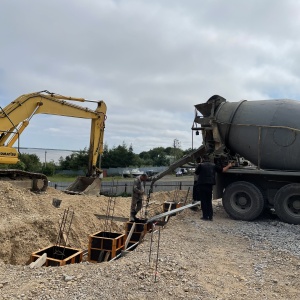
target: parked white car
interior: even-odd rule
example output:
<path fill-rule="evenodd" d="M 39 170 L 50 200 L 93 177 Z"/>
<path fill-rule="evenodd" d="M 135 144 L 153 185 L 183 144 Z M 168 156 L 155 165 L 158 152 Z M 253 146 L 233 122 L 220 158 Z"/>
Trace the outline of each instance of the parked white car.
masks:
<path fill-rule="evenodd" d="M 183 174 L 181 170 L 178 170 L 176 173 L 176 177 L 183 176 Z"/>

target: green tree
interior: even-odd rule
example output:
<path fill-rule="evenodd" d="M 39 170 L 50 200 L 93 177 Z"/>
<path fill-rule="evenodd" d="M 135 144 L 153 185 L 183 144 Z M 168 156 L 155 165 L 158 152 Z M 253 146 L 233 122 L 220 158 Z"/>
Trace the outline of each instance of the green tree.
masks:
<path fill-rule="evenodd" d="M 166 156 L 165 149 L 162 147 L 157 147 L 148 151 L 149 156 L 148 156 L 144 154 L 143 156 L 151 159 L 153 167 L 154 166 L 166 166 L 170 163 L 169 162 Z"/>
<path fill-rule="evenodd" d="M 20 170 L 25 170 L 26 168 L 25 162 L 24 164 L 22 161 L 19 161 L 15 166 L 14 164 L 14 168 Z"/>
<path fill-rule="evenodd" d="M 173 152 L 174 148 L 172 147 L 169 147 L 165 148 L 164 152 L 168 155 L 173 155 Z"/>
<path fill-rule="evenodd" d="M 20 166 L 23 170 L 30 172 L 41 172 L 42 168 L 42 163 L 41 163 L 39 158 L 36 154 L 32 154 L 20 153 L 19 156 L 19 158 L 22 163 Z M 24 167 L 25 165 L 25 169 Z"/>
<path fill-rule="evenodd" d="M 82 170 L 86 173 L 88 169 L 89 159 L 89 154 L 87 149 L 86 148 L 84 149 L 74 153 L 73 159 L 70 163 L 70 166 L 72 170 Z"/>
<path fill-rule="evenodd" d="M 167 158 L 165 153 L 163 151 L 162 153 L 157 155 L 158 156 L 153 159 L 153 165 L 156 166 L 168 166 L 170 164 L 170 160 Z"/>
<path fill-rule="evenodd" d="M 146 161 L 142 159 L 137 155 L 135 155 L 134 159 L 132 161 L 131 166 L 135 166 L 139 167 L 148 165 L 152 165 L 152 162 L 151 164 L 147 164 L 147 161 Z"/>
<path fill-rule="evenodd" d="M 110 150 L 106 144 L 104 146 L 104 151 L 102 157 L 102 168 L 106 168 L 123 167 L 123 168 L 135 165 L 140 166 L 142 162 L 143 161 L 139 160 L 138 155 L 134 154 L 132 144 L 128 147 L 124 141 L 123 144 L 116 147 L 115 146 L 111 149 Z"/>
<path fill-rule="evenodd" d="M 139 161 L 140 161 L 138 155 L 134 154 L 133 149 L 133 148 L 132 144 L 131 144 L 128 149 L 127 158 L 127 164 L 130 165 L 136 165 L 136 162 Z M 138 166 L 140 166 L 139 164 Z"/>
<path fill-rule="evenodd" d="M 173 156 L 173 161 L 177 161 L 179 159 L 183 156 L 183 152 L 180 148 L 180 143 L 178 139 L 174 139 L 173 144 L 173 148 L 170 149 L 170 155 Z"/>
<path fill-rule="evenodd" d="M 66 156 L 65 160 L 61 157 L 59 160 L 59 165 L 60 169 L 67 170 L 72 170 L 76 171 L 78 170 L 82 170 L 86 173 L 88 169 L 89 159 L 89 151 L 85 148 L 86 149 L 75 152 L 70 155 Z"/>
<path fill-rule="evenodd" d="M 161 147 L 157 147 L 148 151 L 149 155 L 149 156 L 152 161 L 153 166 L 165 166 L 169 165 L 169 160 L 165 152 L 165 148 Z"/>
<path fill-rule="evenodd" d="M 135 154 L 132 145 L 128 146 L 124 141 L 122 145 L 116 146 L 109 150 L 108 144 L 104 144 L 103 153 L 101 159 L 101 168 L 113 168 L 120 167 L 124 168 L 128 167 L 155 166 L 166 166 L 170 165 L 170 157 L 177 160 L 185 154 L 185 152 L 179 148 L 173 147 L 166 147 L 168 148 L 158 147 L 154 148 L 148 151 L 144 151 L 139 154 Z M 74 153 L 68 156 L 64 160 L 61 156 L 59 162 L 60 169 L 73 170 L 82 170 L 86 171 L 88 164 L 88 152 L 85 148 L 84 150 Z"/>
<path fill-rule="evenodd" d="M 190 153 L 196 149 L 189 148 L 185 150 L 183 150 L 183 155 L 186 155 Z"/>
<path fill-rule="evenodd" d="M 56 170 L 56 166 L 54 162 L 52 160 L 51 162 L 47 162 L 45 166 L 43 168 L 43 174 L 45 174 L 47 176 L 52 176 L 54 175 Z"/>
<path fill-rule="evenodd" d="M 151 166 L 153 165 L 153 161 L 151 157 L 150 156 L 149 152 L 144 151 L 142 152 L 138 155 L 141 160 L 142 160 L 142 164 L 146 166 Z"/>
<path fill-rule="evenodd" d="M 16 169 L 25 171 L 30 172 L 40 173 L 44 173 L 43 165 L 40 161 L 39 157 L 35 154 L 19 153 L 18 158 L 19 158 L 19 162 L 17 164 L 9 165 L 0 165 L 0 168 L 11 169 Z M 54 166 L 56 165 L 53 162 Z"/>
<path fill-rule="evenodd" d="M 65 157 L 65 159 L 62 158 L 62 156 L 59 160 L 59 163 L 60 169 L 67 170 L 71 170 L 72 168 L 73 160 L 75 160 L 75 155 L 76 157 L 75 153 L 73 153 Z"/>

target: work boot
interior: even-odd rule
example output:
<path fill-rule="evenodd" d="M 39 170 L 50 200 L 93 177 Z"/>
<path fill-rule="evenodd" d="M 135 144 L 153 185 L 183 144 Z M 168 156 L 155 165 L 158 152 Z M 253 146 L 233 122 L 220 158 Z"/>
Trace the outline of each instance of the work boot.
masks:
<path fill-rule="evenodd" d="M 134 214 L 131 214 L 129 220 L 131 222 L 135 222 L 136 220 L 136 218 Z"/>
<path fill-rule="evenodd" d="M 140 223 L 141 221 L 142 220 L 136 217 L 134 217 L 135 222 Z"/>

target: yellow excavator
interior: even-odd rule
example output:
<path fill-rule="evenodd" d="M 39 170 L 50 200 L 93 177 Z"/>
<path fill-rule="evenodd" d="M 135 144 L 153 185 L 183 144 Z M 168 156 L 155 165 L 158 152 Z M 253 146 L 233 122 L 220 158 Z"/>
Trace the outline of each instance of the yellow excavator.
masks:
<path fill-rule="evenodd" d="M 100 175 L 102 170 L 96 166 L 99 155 L 103 153 L 103 141 L 107 107 L 104 101 L 93 101 L 80 98 L 64 96 L 46 91 L 41 91 L 20 96 L 9 104 L 4 108 L 0 107 L 0 164 L 17 164 L 19 160 L 18 158 L 19 148 L 19 137 L 28 125 L 32 117 L 37 114 L 47 114 L 87 119 L 91 119 L 91 126 L 89 152 L 89 159 L 87 176 L 78 177 L 76 181 L 67 188 L 66 192 L 77 194 L 77 193 L 96 194 L 100 193 L 101 184 Z M 34 191 L 46 191 L 48 184 L 48 179 L 44 174 L 28 172 L 15 169 L 0 169 L 0 180 L 11 180 L 19 182 L 23 187 L 29 187 Z M 94 110 L 71 103 L 71 101 L 76 102 L 92 102 L 97 103 L 97 108 Z M 18 147 L 12 146 L 18 141 Z"/>

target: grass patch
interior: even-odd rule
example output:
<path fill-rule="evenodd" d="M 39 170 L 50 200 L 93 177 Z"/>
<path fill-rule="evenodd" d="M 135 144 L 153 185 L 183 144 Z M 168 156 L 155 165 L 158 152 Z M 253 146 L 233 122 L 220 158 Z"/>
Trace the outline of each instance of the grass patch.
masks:
<path fill-rule="evenodd" d="M 112 180 L 116 181 L 123 180 L 125 179 L 121 176 L 114 176 L 110 177 L 105 177 L 101 179 L 104 181 L 114 181 Z"/>
<path fill-rule="evenodd" d="M 48 180 L 54 182 L 71 182 L 76 181 L 74 180 L 78 177 L 77 176 L 63 175 L 55 175 L 51 176 L 47 176 Z"/>
<path fill-rule="evenodd" d="M 120 197 L 131 197 L 131 193 L 125 192 L 121 192 L 123 193 L 119 194 Z"/>

